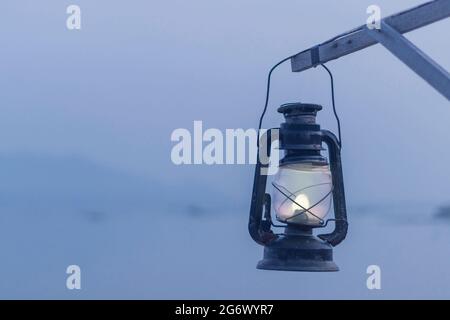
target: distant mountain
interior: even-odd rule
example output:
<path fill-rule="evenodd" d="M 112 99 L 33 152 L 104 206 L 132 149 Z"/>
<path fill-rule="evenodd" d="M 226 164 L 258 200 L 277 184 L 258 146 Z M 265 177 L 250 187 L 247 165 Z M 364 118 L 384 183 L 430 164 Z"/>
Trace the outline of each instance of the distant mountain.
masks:
<path fill-rule="evenodd" d="M 138 177 L 103 166 L 79 157 L 59 157 L 30 154 L 18 154 L 8 155 L 2 154 L 0 158 L 0 206 L 11 206 L 68 207 L 84 209 L 107 209 L 129 207 L 149 207 L 152 200 L 158 197 L 154 184 L 146 178 Z"/>
<path fill-rule="evenodd" d="M 201 187 L 193 184 L 191 188 L 185 188 L 186 182 L 175 187 L 167 187 L 163 183 L 154 181 L 149 177 L 135 175 L 96 163 L 87 159 L 75 156 L 55 156 L 22 153 L 18 154 L 0 154 L 0 208 L 67 208 L 89 212 L 89 216 L 93 219 L 98 219 L 103 211 L 147 211 L 152 210 L 178 212 L 184 212 L 188 214 L 208 212 L 205 208 L 215 203 L 216 207 L 222 207 L 217 204 L 224 201 L 210 186 Z"/>

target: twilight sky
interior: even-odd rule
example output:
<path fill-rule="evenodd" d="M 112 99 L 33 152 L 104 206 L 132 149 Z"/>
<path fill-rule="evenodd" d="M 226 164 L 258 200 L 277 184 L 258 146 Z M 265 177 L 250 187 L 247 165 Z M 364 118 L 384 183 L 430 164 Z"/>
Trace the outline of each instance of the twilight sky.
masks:
<path fill-rule="evenodd" d="M 202 120 L 205 128 L 255 128 L 264 101 L 266 74 L 271 65 L 281 59 L 364 23 L 367 17 L 366 9 L 373 1 L 350 0 L 336 1 L 219 1 L 196 0 L 186 1 L 93 1 L 21 0 L 1 2 L 0 37 L 2 41 L 0 68 L 1 105 L 0 130 L 0 154 L 28 157 L 31 170 L 36 156 L 55 157 L 61 161 L 66 157 L 75 157 L 155 182 L 155 188 L 166 194 L 170 188 L 189 189 L 189 201 L 201 203 L 209 191 L 220 195 L 224 205 L 247 207 L 253 172 L 253 166 L 175 166 L 170 162 L 171 134 L 175 128 L 192 129 L 194 120 Z M 448 201 L 449 162 L 450 110 L 448 102 L 382 47 L 377 46 L 327 64 L 335 74 L 337 107 L 342 120 L 344 144 L 343 155 L 348 201 L 352 204 L 404 202 L 441 204 Z M 282 120 L 275 110 L 282 103 L 296 101 L 319 103 L 325 107 L 318 118 L 323 127 L 336 130 L 331 110 L 328 75 L 319 68 L 299 74 L 292 74 L 287 64 L 274 74 L 272 96 L 265 127 L 278 125 Z M 450 70 L 450 44 L 444 36 L 450 25 L 447 20 L 411 33 L 407 36 L 445 67 Z M 82 31 L 70 31 L 65 28 L 66 6 L 78 4 L 82 11 Z M 385 16 L 421 3 L 417 0 L 387 1 L 376 1 Z M 185 202 L 183 193 L 176 197 Z"/>

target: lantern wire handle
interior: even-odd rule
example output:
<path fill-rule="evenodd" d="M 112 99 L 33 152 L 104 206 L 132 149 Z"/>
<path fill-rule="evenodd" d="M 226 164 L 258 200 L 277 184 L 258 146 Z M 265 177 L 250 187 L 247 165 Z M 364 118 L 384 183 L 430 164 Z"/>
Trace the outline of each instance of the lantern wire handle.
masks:
<path fill-rule="evenodd" d="M 259 120 L 258 133 L 258 137 L 260 134 L 264 117 L 267 110 L 270 96 L 271 81 L 271 77 L 274 70 L 278 68 L 280 65 L 296 56 L 298 54 L 294 54 L 280 61 L 273 66 L 270 70 L 268 74 L 266 92 L 265 104 L 261 115 Z M 332 73 L 329 68 L 324 65 L 326 64 L 320 64 L 327 72 L 330 76 L 331 88 L 331 93 L 333 112 L 337 123 L 338 131 L 339 142 L 339 147 L 342 148 L 342 143 L 341 128 L 340 119 L 337 113 L 335 101 L 334 78 Z M 259 139 L 257 139 L 257 146 L 259 149 Z"/>
<path fill-rule="evenodd" d="M 324 65 L 326 64 L 321 64 L 322 67 L 326 70 L 330 77 L 331 87 L 331 93 L 333 112 L 337 123 L 338 131 L 338 135 L 339 139 L 338 144 L 339 142 L 339 147 L 342 148 L 342 144 L 341 129 L 340 120 L 336 110 L 335 99 L 334 80 L 333 74 L 332 73 L 329 68 Z"/>
<path fill-rule="evenodd" d="M 271 79 L 272 74 L 275 69 L 282 64 L 287 61 L 294 57 L 296 55 L 293 55 L 286 58 L 285 58 L 274 65 L 270 70 L 268 74 L 267 82 L 266 95 L 264 108 L 259 120 L 258 133 L 259 136 L 262 127 L 262 123 L 266 112 L 268 107 L 269 99 L 270 95 Z M 259 139 L 257 139 L 257 146 L 259 149 Z"/>

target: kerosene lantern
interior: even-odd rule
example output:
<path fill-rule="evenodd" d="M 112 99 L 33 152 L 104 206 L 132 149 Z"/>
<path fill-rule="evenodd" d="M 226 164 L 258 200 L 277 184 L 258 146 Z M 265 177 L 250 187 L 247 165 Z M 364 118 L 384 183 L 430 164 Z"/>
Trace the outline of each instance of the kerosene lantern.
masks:
<path fill-rule="evenodd" d="M 339 141 L 334 134 L 326 130 L 321 130 L 320 125 L 316 123 L 317 112 L 323 108 L 318 104 L 289 103 L 281 106 L 277 111 L 284 115 L 285 121 L 279 129 L 268 130 L 260 139 L 259 148 L 267 148 L 266 152 L 270 157 L 271 143 L 274 134 L 274 130 L 278 130 L 279 147 L 284 151 L 284 156 L 280 161 L 278 169 L 272 183 L 272 195 L 266 193 L 267 176 L 263 170 L 267 170 L 269 163 L 263 163 L 258 155 L 256 166 L 249 222 L 249 231 L 252 238 L 259 244 L 264 246 L 264 258 L 257 264 L 257 269 L 296 271 L 339 271 L 333 260 L 332 248 L 342 242 L 346 236 L 348 228 Z M 315 236 L 312 230 L 325 227 L 331 220 L 336 225 L 331 233 Z M 329 161 L 322 154 L 323 144 L 327 145 Z M 279 224 L 273 224 L 271 206 L 274 210 Z M 283 227 L 285 232 L 275 233 L 271 227 Z M 334 210 L 334 218 L 326 218 L 332 206 Z"/>

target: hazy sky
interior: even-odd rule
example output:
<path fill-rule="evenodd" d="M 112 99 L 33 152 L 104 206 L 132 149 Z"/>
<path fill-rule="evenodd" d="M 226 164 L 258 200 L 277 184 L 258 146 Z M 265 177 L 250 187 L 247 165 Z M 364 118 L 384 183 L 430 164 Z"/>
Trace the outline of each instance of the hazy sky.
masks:
<path fill-rule="evenodd" d="M 170 160 L 170 133 L 177 128 L 192 128 L 194 120 L 203 120 L 205 128 L 255 128 L 264 101 L 266 74 L 271 65 L 281 59 L 364 23 L 367 17 L 366 9 L 373 1 L 350 0 L 334 1 L 282 1 L 254 0 L 250 1 L 170 0 L 159 1 L 11 0 L 0 3 L 2 15 L 0 26 L 1 49 L 0 72 L 0 153 L 21 153 L 60 156 L 74 155 L 97 163 L 156 180 L 168 186 L 187 186 L 201 200 L 205 189 L 221 193 L 225 201 L 248 205 L 253 173 L 253 166 L 174 166 Z M 383 48 L 377 46 L 327 64 L 335 74 L 337 106 L 342 120 L 344 145 L 343 156 L 348 200 L 352 203 L 375 203 L 389 201 L 448 202 L 449 163 L 450 109 L 449 103 Z M 292 75 L 287 64 L 274 75 L 272 97 L 265 127 L 277 126 L 282 120 L 275 110 L 282 103 L 296 101 L 320 103 L 325 106 L 318 119 L 323 127 L 336 130 L 330 107 L 329 79 L 324 70 L 316 69 Z M 450 23 L 448 19 L 409 34 L 410 38 L 445 67 L 450 70 L 450 43 L 447 38 Z M 78 4 L 82 11 L 82 31 L 66 30 L 66 6 Z M 384 16 L 424 2 L 419 0 L 379 1 Z"/>
<path fill-rule="evenodd" d="M 343 162 L 350 227 L 347 240 L 333 251 L 341 272 L 329 274 L 262 272 L 254 268 L 263 251 L 248 235 L 247 222 L 254 169 L 253 165 L 205 166 L 176 166 L 170 161 L 172 131 L 178 128 L 192 129 L 194 120 L 202 120 L 204 128 L 256 128 L 264 101 L 267 71 L 279 60 L 367 22 L 366 8 L 375 0 L 222 0 L 138 0 L 126 1 L 88 0 L 1 0 L 0 7 L 0 249 L 2 253 L 0 297 L 11 298 L 290 298 L 294 299 L 333 298 L 449 297 L 449 259 L 445 254 L 449 240 L 448 224 L 433 217 L 434 207 L 449 203 L 450 161 L 450 103 L 379 45 L 328 63 L 336 79 L 336 100 L 343 131 Z M 323 104 L 318 120 L 325 129 L 337 130 L 331 107 L 329 76 L 320 68 L 294 75 L 287 64 L 274 73 L 272 92 L 265 128 L 277 126 L 283 119 L 275 110 L 282 103 L 298 101 Z M 450 71 L 450 18 L 406 35 Z M 377 0 L 385 16 L 419 4 L 426 0 Z M 66 8 L 73 3 L 82 7 L 82 30 L 70 32 L 66 27 Z M 367 265 L 382 266 L 383 291 L 366 290 Z M 83 273 L 82 291 L 66 289 L 66 266 L 78 264 Z"/>

